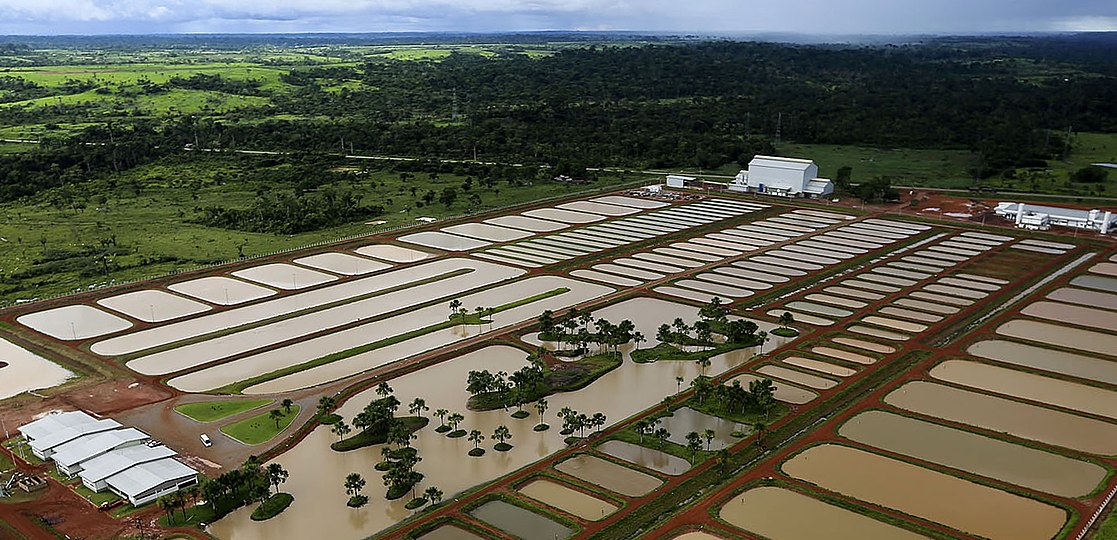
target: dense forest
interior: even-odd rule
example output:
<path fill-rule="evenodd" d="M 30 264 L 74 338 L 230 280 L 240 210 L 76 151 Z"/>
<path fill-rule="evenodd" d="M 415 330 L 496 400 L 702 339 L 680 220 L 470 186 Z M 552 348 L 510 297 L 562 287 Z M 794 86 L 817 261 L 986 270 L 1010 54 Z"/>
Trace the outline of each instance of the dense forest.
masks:
<path fill-rule="evenodd" d="M 1040 167 L 1067 152 L 1066 130 L 1117 132 L 1117 37 L 1088 35 L 1023 38 L 940 39 L 905 45 L 817 46 L 731 41 L 676 41 L 635 46 L 595 44 L 563 48 L 543 57 L 511 52 L 488 56 L 456 52 L 436 61 L 393 61 L 377 58 L 331 66 L 293 66 L 280 77 L 284 90 L 215 75 L 176 77 L 163 83 L 144 83 L 139 91 L 157 94 L 183 89 L 268 98 L 267 102 L 219 114 L 154 116 L 123 112 L 110 118 L 87 102 L 44 107 L 0 106 L 0 124 L 83 122 L 96 124 L 36 152 L 0 156 L 0 202 L 144 163 L 182 147 L 377 154 L 551 165 L 570 172 L 596 166 L 713 168 L 732 163 L 745 164 L 754 154 L 771 152 L 775 141 L 917 148 L 961 149 L 975 152 L 974 179 L 996 175 L 1016 167 Z M 43 88 L 0 76 L 0 86 L 19 98 L 45 94 Z M 205 219 L 239 221 L 244 216 L 214 213 Z M 10 54 L 27 54 L 18 44 L 9 47 Z M 88 91 L 85 86 L 52 92 Z"/>

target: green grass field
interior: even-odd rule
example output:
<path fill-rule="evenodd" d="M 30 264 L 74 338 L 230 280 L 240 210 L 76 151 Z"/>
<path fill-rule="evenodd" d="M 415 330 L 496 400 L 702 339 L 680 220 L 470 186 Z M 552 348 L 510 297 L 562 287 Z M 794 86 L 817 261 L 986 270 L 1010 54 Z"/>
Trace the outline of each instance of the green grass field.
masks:
<path fill-rule="evenodd" d="M 364 204 L 382 204 L 387 211 L 373 221 L 384 220 L 387 224 L 375 225 L 360 222 L 294 235 L 252 233 L 207 227 L 188 222 L 195 215 L 194 208 L 210 206 L 247 207 L 256 197 L 257 183 L 232 181 L 252 171 L 254 162 L 218 157 L 195 160 L 189 155 L 132 170 L 115 179 L 115 188 L 101 181 L 87 183 L 73 195 L 83 208 L 52 204 L 59 189 L 28 200 L 0 206 L 0 305 L 12 304 L 19 299 L 40 298 L 95 286 L 123 282 L 237 258 L 239 245 L 247 257 L 360 234 L 369 234 L 394 226 L 416 224 L 416 218 L 423 216 L 442 218 L 466 213 L 468 195 L 460 188 L 465 178 L 444 173 L 433 180 L 423 173 L 408 181 L 397 173 L 377 171 L 356 175 L 338 187 L 362 195 Z M 477 211 L 617 184 L 618 177 L 607 177 L 587 186 L 573 187 L 546 181 L 513 187 L 501 182 L 490 189 L 474 183 L 472 191 L 482 199 Z M 104 276 L 89 267 L 69 269 L 55 268 L 51 272 L 33 276 L 46 253 L 75 252 L 112 236 L 131 253 L 113 257 L 114 269 Z M 448 186 L 459 190 L 458 200 L 449 208 L 439 203 L 418 207 L 409 190 L 415 184 L 418 196 L 429 189 L 439 192 Z"/>
<path fill-rule="evenodd" d="M 256 400 L 216 401 L 207 401 L 180 405 L 175 407 L 175 411 L 180 413 L 196 421 L 204 423 L 211 422 L 241 413 L 274 402 L 269 399 L 258 399 Z"/>
<path fill-rule="evenodd" d="M 278 423 L 278 429 L 276 422 L 270 418 L 269 411 L 229 425 L 220 429 L 223 433 L 247 445 L 255 445 L 264 443 L 271 440 L 290 425 L 298 415 L 301 408 L 297 405 L 293 405 L 289 414 L 285 413 Z M 279 409 L 282 413 L 284 409 Z"/>
<path fill-rule="evenodd" d="M 1093 536 L 1092 535 L 1093 540 L 1117 540 L 1117 513 L 1110 512 L 1107 518 L 1102 523 Z"/>

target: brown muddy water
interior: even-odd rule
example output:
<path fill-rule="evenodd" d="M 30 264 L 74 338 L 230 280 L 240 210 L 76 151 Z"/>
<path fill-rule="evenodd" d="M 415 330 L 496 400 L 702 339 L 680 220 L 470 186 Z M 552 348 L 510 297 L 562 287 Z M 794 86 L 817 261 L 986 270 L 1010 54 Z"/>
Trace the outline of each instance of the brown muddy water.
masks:
<path fill-rule="evenodd" d="M 785 309 L 778 309 L 774 310 L 768 310 L 767 315 L 777 318 L 786 312 L 792 314 L 795 321 L 815 325 L 828 326 L 834 324 L 833 320 Z"/>
<path fill-rule="evenodd" d="M 895 300 L 893 304 L 918 309 L 929 312 L 944 315 L 950 315 L 960 312 L 959 308 L 908 298 L 903 298 Z"/>
<path fill-rule="evenodd" d="M 851 332 L 887 340 L 896 341 L 905 341 L 911 338 L 910 336 L 877 328 L 858 325 L 853 325 L 847 328 Z"/>
<path fill-rule="evenodd" d="M 1092 492 L 1105 478 L 1106 470 L 1099 465 L 1062 456 L 966 431 L 882 411 L 866 411 L 849 420 L 838 430 L 841 436 L 871 446 L 986 477 L 1065 497 L 1082 497 Z"/>
<path fill-rule="evenodd" d="M 1117 392 L 1007 368 L 966 360 L 948 360 L 932 368 L 929 373 L 932 377 L 944 381 L 989 391 L 1110 418 L 1117 419 Z"/>
<path fill-rule="evenodd" d="M 168 286 L 170 290 L 214 304 L 223 305 L 232 305 L 270 296 L 277 294 L 275 290 L 224 276 L 212 276 L 173 284 Z"/>
<path fill-rule="evenodd" d="M 874 324 L 906 332 L 918 333 L 927 329 L 926 325 L 877 316 L 863 317 L 862 321 L 866 323 Z"/>
<path fill-rule="evenodd" d="M 43 389 L 58 385 L 75 376 L 72 372 L 0 337 L 0 400 L 29 391 Z"/>
<path fill-rule="evenodd" d="M 1117 336 L 1041 322 L 1026 320 L 1013 320 L 1003 324 L 995 331 L 1001 335 L 1068 348 L 1107 355 L 1117 356 Z"/>
<path fill-rule="evenodd" d="M 775 388 L 775 397 L 777 400 L 796 405 L 808 403 L 819 396 L 813 392 L 799 388 L 781 381 L 773 381 Z M 726 385 L 731 385 L 734 380 L 740 381 L 740 384 L 746 388 L 751 381 L 760 379 L 761 378 L 750 374 L 744 374 L 727 381 Z"/>
<path fill-rule="evenodd" d="M 867 306 L 868 304 L 860 301 L 823 294 L 809 294 L 804 297 L 807 300 L 824 303 L 855 309 L 859 309 Z"/>
<path fill-rule="evenodd" d="M 548 540 L 569 538 L 575 532 L 570 528 L 533 511 L 499 500 L 495 500 L 486 503 L 469 512 L 472 516 L 514 536 L 523 540 Z"/>
<path fill-rule="evenodd" d="M 708 429 L 714 431 L 714 437 L 709 444 L 710 449 L 718 450 L 734 444 L 739 440 L 731 436 L 732 432 L 745 430 L 748 426 L 742 426 L 734 422 L 702 413 L 688 407 L 679 408 L 670 416 L 659 418 L 660 424 L 670 432 L 670 441 L 683 446 L 687 445 L 686 435 L 691 432 L 702 434 Z"/>
<path fill-rule="evenodd" d="M 212 309 L 209 305 L 159 290 L 141 290 L 98 300 L 97 304 L 115 311 L 145 322 L 162 322 L 194 314 L 203 313 Z"/>
<path fill-rule="evenodd" d="M 867 350 L 880 353 L 890 353 L 895 352 L 895 348 L 891 346 L 869 341 L 862 340 L 854 338 L 842 337 L 835 337 L 832 341 L 836 343 Z"/>
<path fill-rule="evenodd" d="M 589 521 L 596 521 L 602 519 L 615 512 L 618 506 L 548 479 L 537 479 L 518 489 L 519 493 L 543 503 Z"/>
<path fill-rule="evenodd" d="M 1025 307 L 1021 312 L 1026 315 L 1058 322 L 1117 332 L 1117 313 L 1111 311 L 1047 301 L 1037 301 Z"/>
<path fill-rule="evenodd" d="M 1012 341 L 1000 340 L 985 340 L 970 345 L 967 350 L 969 354 L 1006 363 L 1117 385 L 1117 363 L 1089 356 L 1028 345 Z"/>
<path fill-rule="evenodd" d="M 419 540 L 486 540 L 486 538 L 466 530 L 453 525 L 448 524 L 439 527 L 430 532 L 419 537 Z"/>
<path fill-rule="evenodd" d="M 528 217 L 522 216 L 514 215 L 512 216 L 503 216 L 486 220 L 483 222 L 489 224 L 520 229 L 533 232 L 550 232 L 569 227 L 568 224 Z"/>
<path fill-rule="evenodd" d="M 772 540 L 913 540 L 925 537 L 875 520 L 861 514 L 820 501 L 795 491 L 778 487 L 763 486 L 750 489 L 727 502 L 718 512 L 720 518 L 737 527 Z"/>
<path fill-rule="evenodd" d="M 1068 287 L 1064 287 L 1056 290 L 1048 294 L 1047 298 L 1052 300 L 1113 310 L 1117 310 L 1117 294 L 1112 294 Z"/>
<path fill-rule="evenodd" d="M 881 314 L 909 319 L 919 321 L 931 323 L 937 323 L 944 318 L 940 316 L 916 311 L 888 306 L 884 307 L 879 310 Z"/>
<path fill-rule="evenodd" d="M 885 403 L 914 412 L 1054 445 L 1100 455 L 1111 455 L 1117 453 L 1117 426 L 1110 423 L 1007 399 L 923 381 L 912 381 L 885 396 Z"/>
<path fill-rule="evenodd" d="M 849 310 L 810 302 L 800 301 L 791 301 L 786 304 L 787 307 L 794 310 L 811 312 L 831 317 L 835 317 L 842 318 L 850 316 L 854 313 Z"/>
<path fill-rule="evenodd" d="M 619 440 L 612 440 L 595 447 L 598 451 L 643 467 L 674 476 L 682 474 L 691 468 L 690 462 L 685 459 L 657 450 Z"/>
<path fill-rule="evenodd" d="M 810 352 L 821 355 L 848 361 L 864 365 L 870 365 L 876 363 L 877 359 L 869 356 L 831 347 L 819 346 L 811 348 Z M 859 340 L 849 340 L 861 343 L 871 343 Z M 873 344 L 880 348 L 892 348 L 890 347 Z M 840 343 L 842 338 L 837 338 L 833 341 Z M 881 353 L 886 351 L 877 351 Z"/>
<path fill-rule="evenodd" d="M 791 369 L 773 365 L 765 365 L 756 370 L 757 372 L 770 377 L 782 379 L 813 388 L 823 390 L 832 388 L 838 385 L 838 382 L 830 379 L 805 373 Z"/>
<path fill-rule="evenodd" d="M 614 492 L 631 497 L 637 497 L 647 494 L 662 485 L 662 480 L 618 464 L 590 455 L 580 455 L 564 461 L 556 465 L 555 469 L 559 471 Z"/>
<path fill-rule="evenodd" d="M 825 444 L 807 449 L 783 464 L 781 470 L 792 476 L 852 497 L 946 525 L 958 530 L 996 540 L 1050 540 L 1060 530 L 1067 518 L 1066 512 L 1060 508 L 901 461 L 840 445 Z"/>
<path fill-rule="evenodd" d="M 857 370 L 817 360 L 801 357 L 793 356 L 782 359 L 782 361 L 787 364 L 828 374 L 843 377 L 847 377 L 855 374 Z"/>

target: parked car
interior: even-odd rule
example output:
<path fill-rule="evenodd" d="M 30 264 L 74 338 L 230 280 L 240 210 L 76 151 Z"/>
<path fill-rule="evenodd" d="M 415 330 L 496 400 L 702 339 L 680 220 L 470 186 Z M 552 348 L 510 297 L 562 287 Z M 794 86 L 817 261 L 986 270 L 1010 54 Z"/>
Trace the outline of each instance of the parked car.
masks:
<path fill-rule="evenodd" d="M 203 445 L 208 448 L 212 446 L 212 442 L 208 435 L 204 433 L 200 434 L 200 439 Z"/>

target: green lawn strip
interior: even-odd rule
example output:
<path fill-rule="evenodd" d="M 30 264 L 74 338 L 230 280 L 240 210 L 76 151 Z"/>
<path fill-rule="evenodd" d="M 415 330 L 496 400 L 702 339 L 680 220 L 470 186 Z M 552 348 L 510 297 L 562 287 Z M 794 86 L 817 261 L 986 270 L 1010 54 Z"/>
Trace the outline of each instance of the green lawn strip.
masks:
<path fill-rule="evenodd" d="M 173 410 L 198 422 L 206 423 L 218 420 L 266 405 L 275 401 L 270 399 L 257 399 L 251 400 L 208 401 L 178 405 Z"/>
<path fill-rule="evenodd" d="M 107 490 L 102 492 L 95 492 L 83 485 L 80 484 L 73 487 L 74 491 L 84 498 L 86 499 L 96 506 L 99 506 L 103 503 L 112 502 L 120 499 L 120 497 L 111 491 Z"/>
<path fill-rule="evenodd" d="M 14 461 L 6 453 L 0 452 L 0 473 L 5 472 L 14 468 L 15 466 Z"/>
<path fill-rule="evenodd" d="M 213 390 L 214 393 L 239 393 L 251 386 L 316 367 L 334 362 L 421 336 L 460 325 L 483 324 L 486 320 L 473 313 L 468 313 L 464 316 L 454 316 L 449 320 L 342 351 L 334 353 L 295 365 L 245 379 Z M 570 290 L 564 287 L 556 289 L 493 308 L 493 314 L 523 305 L 566 293 Z"/>
<path fill-rule="evenodd" d="M 272 439 L 289 426 L 297 416 L 300 410 L 300 405 L 292 405 L 290 414 L 279 408 L 283 415 L 278 422 L 278 428 L 276 421 L 270 418 L 270 411 L 234 423 L 221 428 L 222 432 L 240 442 L 247 445 L 254 445 L 263 443 Z"/>
<path fill-rule="evenodd" d="M 606 530 L 600 532 L 596 538 L 618 540 L 631 537 L 635 531 L 650 530 L 698 500 L 697 496 L 729 481 L 753 465 L 765 453 L 755 445 L 749 445 L 732 454 L 725 467 L 711 467 L 688 479 L 674 489 L 663 493 L 620 518 Z M 770 431 L 765 438 L 766 448 L 777 448 L 803 436 L 822 419 L 855 405 L 869 391 L 891 379 L 932 354 L 930 351 L 913 351 L 885 365 L 881 365 L 878 370 L 852 383 L 815 407 L 790 417 L 786 423 Z"/>
<path fill-rule="evenodd" d="M 759 345 L 759 341 L 751 340 L 746 342 L 715 344 L 712 348 L 694 351 L 684 351 L 671 344 L 661 343 L 651 348 L 636 350 L 630 355 L 635 363 L 649 363 L 657 361 L 696 361 L 702 359 L 706 359 L 735 350 Z"/>
<path fill-rule="evenodd" d="M 364 430 L 348 438 L 332 443 L 331 448 L 336 451 L 344 452 L 378 444 L 382 444 L 387 441 L 388 431 L 374 432 L 370 430 Z M 429 418 L 408 416 L 396 418 L 408 431 L 412 433 L 426 426 L 429 422 Z"/>
<path fill-rule="evenodd" d="M 1106 518 L 1101 523 L 1092 537 L 1095 540 L 1117 540 L 1117 512 L 1110 510 Z"/>
<path fill-rule="evenodd" d="M 190 337 L 186 339 L 117 357 L 117 359 L 126 362 L 133 359 L 209 340 L 260 327 L 277 322 L 329 309 L 335 307 L 433 283 L 473 272 L 473 270 L 464 268 L 429 277 L 425 279 L 407 283 L 369 293 L 299 310 L 278 316 L 236 326 L 205 334 Z M 362 325 L 369 321 L 361 321 Z"/>
<path fill-rule="evenodd" d="M 780 328 L 773 329 L 770 333 L 777 336 L 786 337 L 796 337 L 800 335 L 799 331 L 793 328 L 782 327 Z"/>
<path fill-rule="evenodd" d="M 271 496 L 257 507 L 252 513 L 250 517 L 253 521 L 263 521 L 271 518 L 281 513 L 293 502 L 294 498 L 291 494 L 279 492 Z"/>
<path fill-rule="evenodd" d="M 31 450 L 22 436 L 18 436 L 7 440 L 3 444 L 4 447 L 9 449 L 12 453 L 30 465 L 35 466 L 43 464 L 45 461 L 37 457 Z M 22 451 L 16 448 L 22 446 Z"/>
<path fill-rule="evenodd" d="M 561 369 L 550 369 L 545 372 L 543 383 L 523 397 L 525 404 L 556 393 L 575 391 L 584 388 L 599 378 L 622 365 L 623 361 L 617 353 L 605 353 L 586 357 L 577 361 L 561 364 Z M 513 394 L 509 392 L 480 394 L 472 397 L 467 401 L 467 408 L 476 411 L 494 410 L 516 405 Z"/>

